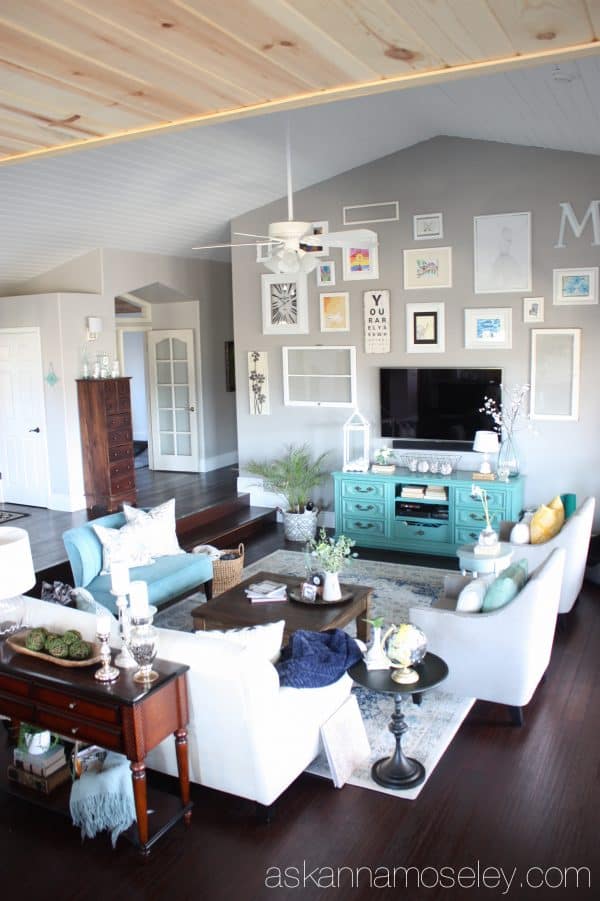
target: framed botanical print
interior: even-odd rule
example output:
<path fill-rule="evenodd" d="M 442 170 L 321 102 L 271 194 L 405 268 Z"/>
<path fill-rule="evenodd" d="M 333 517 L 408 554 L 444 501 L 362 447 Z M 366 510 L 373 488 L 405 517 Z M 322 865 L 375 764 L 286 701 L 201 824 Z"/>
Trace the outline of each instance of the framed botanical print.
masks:
<path fill-rule="evenodd" d="M 349 331 L 350 327 L 349 318 L 349 292 L 320 293 L 320 328 L 322 332 L 344 332 Z"/>
<path fill-rule="evenodd" d="M 406 353 L 442 353 L 445 349 L 445 336 L 444 303 L 411 303 L 406 305 Z"/>
<path fill-rule="evenodd" d="M 440 247 L 439 248 L 405 249 L 403 253 L 404 269 L 404 290 L 414 289 L 445 288 L 452 286 L 452 247 Z"/>
<path fill-rule="evenodd" d="M 308 334 L 308 308 L 306 274 L 291 275 L 287 274 L 265 274 L 261 276 L 262 286 L 262 314 L 263 334 Z"/>
<path fill-rule="evenodd" d="M 379 278 L 378 259 L 378 248 L 376 244 L 371 246 L 345 248 L 343 251 L 343 281 L 362 279 L 369 279 L 371 280 Z"/>

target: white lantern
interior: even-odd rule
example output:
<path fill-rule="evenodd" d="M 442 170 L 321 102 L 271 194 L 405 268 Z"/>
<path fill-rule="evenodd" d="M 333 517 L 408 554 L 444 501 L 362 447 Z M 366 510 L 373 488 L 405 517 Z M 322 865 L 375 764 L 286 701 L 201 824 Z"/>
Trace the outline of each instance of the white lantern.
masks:
<path fill-rule="evenodd" d="M 370 424 L 356 409 L 351 417 L 346 421 L 343 427 L 344 441 L 343 471 L 356 472 L 365 472 L 369 471 L 370 431 Z"/>

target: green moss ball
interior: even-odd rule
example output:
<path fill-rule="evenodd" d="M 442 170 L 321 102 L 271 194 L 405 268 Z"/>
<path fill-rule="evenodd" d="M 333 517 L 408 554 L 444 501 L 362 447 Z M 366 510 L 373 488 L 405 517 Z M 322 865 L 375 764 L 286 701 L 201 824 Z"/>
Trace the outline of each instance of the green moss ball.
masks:
<path fill-rule="evenodd" d="M 76 641 L 80 641 L 82 638 L 81 633 L 77 630 L 67 630 L 62 636 L 63 641 L 70 645 Z"/>
<path fill-rule="evenodd" d="M 69 647 L 69 658 L 75 660 L 85 660 L 92 656 L 92 645 L 88 642 L 80 639 L 71 643 Z"/>
<path fill-rule="evenodd" d="M 26 648 L 33 651 L 43 651 L 45 647 L 45 636 L 38 630 L 34 630 L 27 635 L 25 643 Z"/>
<path fill-rule="evenodd" d="M 55 639 L 61 637 L 56 633 L 47 632 L 45 639 L 45 650 L 49 652 L 49 646 Z"/>
<path fill-rule="evenodd" d="M 66 659 L 69 655 L 69 645 L 60 637 L 55 637 L 47 646 L 48 653 L 54 657 Z"/>

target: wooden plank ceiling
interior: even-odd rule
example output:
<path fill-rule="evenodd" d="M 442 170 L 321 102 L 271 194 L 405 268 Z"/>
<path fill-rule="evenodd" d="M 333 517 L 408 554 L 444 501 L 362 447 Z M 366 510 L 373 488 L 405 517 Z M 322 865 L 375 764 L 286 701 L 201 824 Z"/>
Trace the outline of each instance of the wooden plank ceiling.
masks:
<path fill-rule="evenodd" d="M 188 124 L 225 120 L 271 109 L 290 108 L 467 75 L 479 71 L 489 72 L 541 61 L 571 58 L 600 51 L 600 0 L 24 0 L 22 0 L 0 0 L 0 160 L 9 161 L 68 147 Z"/>

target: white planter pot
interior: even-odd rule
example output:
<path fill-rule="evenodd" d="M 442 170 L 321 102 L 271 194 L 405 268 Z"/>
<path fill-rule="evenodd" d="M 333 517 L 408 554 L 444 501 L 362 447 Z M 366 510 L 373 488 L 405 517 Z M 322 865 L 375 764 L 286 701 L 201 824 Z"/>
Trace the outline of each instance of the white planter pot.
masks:
<path fill-rule="evenodd" d="M 283 517 L 285 538 L 289 541 L 307 542 L 316 536 L 318 510 L 312 510 L 301 513 L 284 512 Z"/>
<path fill-rule="evenodd" d="M 324 579 L 322 596 L 324 601 L 336 601 L 341 599 L 341 590 L 338 573 L 324 572 Z"/>

